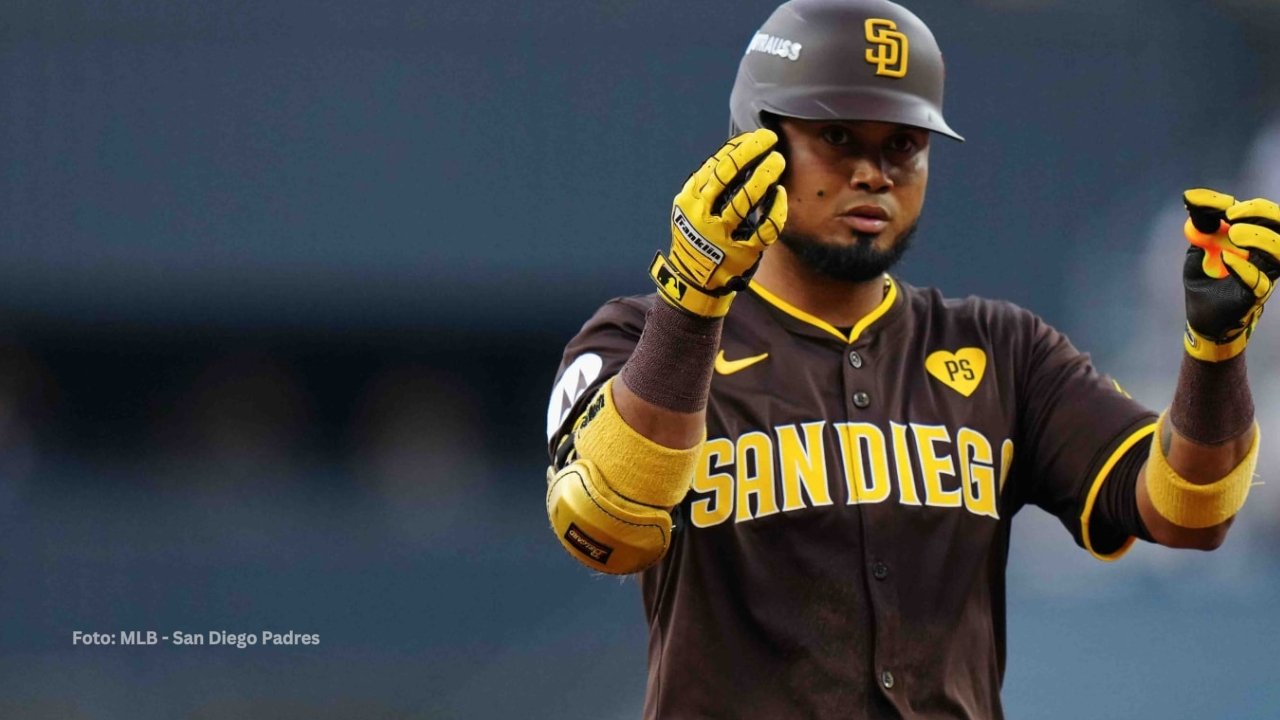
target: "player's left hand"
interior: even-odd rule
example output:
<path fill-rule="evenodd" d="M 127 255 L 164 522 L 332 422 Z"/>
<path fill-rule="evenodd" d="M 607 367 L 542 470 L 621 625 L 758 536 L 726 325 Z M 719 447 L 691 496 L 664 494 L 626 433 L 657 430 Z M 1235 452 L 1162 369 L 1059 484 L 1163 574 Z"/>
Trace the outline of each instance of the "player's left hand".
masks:
<path fill-rule="evenodd" d="M 1259 198 L 1237 203 L 1233 197 L 1206 189 L 1191 189 L 1183 194 L 1189 217 L 1184 230 L 1191 247 L 1187 251 L 1183 274 L 1187 319 L 1184 341 L 1187 352 L 1198 359 L 1213 362 L 1229 359 L 1243 351 L 1280 276 L 1280 207 L 1275 202 Z"/>

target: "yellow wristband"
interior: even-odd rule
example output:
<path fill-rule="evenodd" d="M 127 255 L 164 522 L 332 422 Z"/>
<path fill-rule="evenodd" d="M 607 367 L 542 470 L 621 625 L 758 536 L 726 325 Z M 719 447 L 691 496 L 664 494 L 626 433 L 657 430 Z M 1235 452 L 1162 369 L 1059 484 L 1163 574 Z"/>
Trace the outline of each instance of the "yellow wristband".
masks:
<path fill-rule="evenodd" d="M 1163 517 L 1178 526 L 1191 529 L 1208 528 L 1222 523 L 1234 516 L 1246 501 L 1257 461 L 1260 433 L 1256 422 L 1253 429 L 1254 437 L 1247 454 L 1235 468 L 1223 478 L 1206 485 L 1192 483 L 1181 476 L 1170 466 L 1161 446 L 1161 431 L 1167 415 L 1167 410 L 1160 418 L 1152 443 L 1145 473 L 1148 495 L 1156 511 Z"/>
<path fill-rule="evenodd" d="M 592 461 L 611 489 L 628 500 L 655 507 L 670 508 L 679 503 L 688 492 L 702 447 L 701 443 L 689 449 L 673 449 L 657 444 L 630 427 L 616 409 L 612 397 L 612 387 L 617 377 L 610 379 L 599 391 L 579 420 L 575 431 L 575 448 L 579 456 Z"/>

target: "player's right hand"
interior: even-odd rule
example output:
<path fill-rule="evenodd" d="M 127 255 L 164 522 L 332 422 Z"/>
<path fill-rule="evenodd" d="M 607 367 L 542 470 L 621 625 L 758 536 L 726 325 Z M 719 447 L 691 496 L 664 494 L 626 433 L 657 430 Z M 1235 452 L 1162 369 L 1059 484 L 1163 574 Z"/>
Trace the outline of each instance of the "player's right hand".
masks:
<path fill-rule="evenodd" d="M 1183 273 L 1187 318 L 1184 342 L 1187 352 L 1198 359 L 1213 362 L 1229 359 L 1243 351 L 1280 275 L 1280 205 L 1261 198 L 1237 203 L 1231 196 L 1204 189 L 1195 189 L 1184 192 L 1184 202 L 1190 215 L 1184 231 L 1192 245 L 1188 250 Z"/>
<path fill-rule="evenodd" d="M 649 271 L 661 295 L 668 303 L 695 315 L 714 318 L 726 315 L 734 293 L 745 288 L 765 249 L 780 236 L 787 217 L 786 190 L 778 183 L 786 164 L 781 154 L 773 149 L 779 138 L 769 129 L 759 129 L 733 138 L 691 175 L 673 201 L 671 250 L 667 256 L 657 255 Z"/>

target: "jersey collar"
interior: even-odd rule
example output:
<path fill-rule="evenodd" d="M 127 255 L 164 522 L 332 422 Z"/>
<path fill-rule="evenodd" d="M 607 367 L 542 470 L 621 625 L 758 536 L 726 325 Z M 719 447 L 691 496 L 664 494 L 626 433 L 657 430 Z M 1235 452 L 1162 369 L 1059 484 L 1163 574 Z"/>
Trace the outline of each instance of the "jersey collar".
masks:
<path fill-rule="evenodd" d="M 769 291 L 753 279 L 749 285 L 751 291 L 769 305 L 808 326 L 821 331 L 827 335 L 847 344 L 852 344 L 858 341 L 865 331 L 882 318 L 897 305 L 901 292 L 897 282 L 886 273 L 885 278 L 887 288 L 883 300 L 870 312 L 855 324 L 847 334 L 829 323 L 796 307 Z"/>

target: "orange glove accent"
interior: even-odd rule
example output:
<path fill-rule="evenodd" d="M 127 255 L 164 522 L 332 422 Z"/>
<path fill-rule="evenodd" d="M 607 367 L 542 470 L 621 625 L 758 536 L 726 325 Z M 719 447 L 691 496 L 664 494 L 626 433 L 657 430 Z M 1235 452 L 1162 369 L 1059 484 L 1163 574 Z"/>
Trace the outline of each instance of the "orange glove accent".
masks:
<path fill-rule="evenodd" d="M 1231 244 L 1228 238 L 1228 232 L 1231 226 L 1225 221 L 1220 221 L 1219 229 L 1213 234 L 1204 233 L 1197 229 L 1189 217 L 1184 225 L 1184 233 L 1187 239 L 1191 244 L 1204 250 L 1205 255 L 1202 261 L 1202 267 L 1206 275 L 1215 279 L 1223 279 L 1227 277 L 1228 272 L 1222 258 L 1222 252 L 1228 252 L 1242 259 L 1248 259 L 1248 251 Z"/>

